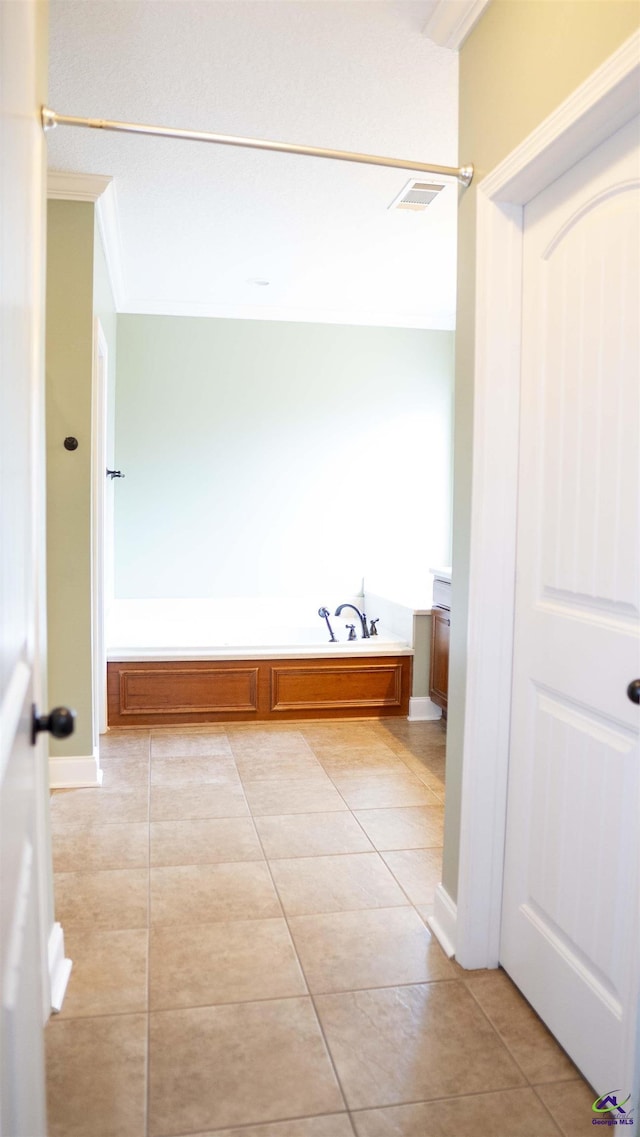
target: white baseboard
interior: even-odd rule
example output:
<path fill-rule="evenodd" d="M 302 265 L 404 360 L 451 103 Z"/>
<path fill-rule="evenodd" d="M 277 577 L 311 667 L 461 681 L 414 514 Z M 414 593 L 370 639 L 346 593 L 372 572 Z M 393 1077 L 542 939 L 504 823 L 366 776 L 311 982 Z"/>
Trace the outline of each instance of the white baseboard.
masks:
<path fill-rule="evenodd" d="M 455 956 L 457 910 L 457 906 L 441 884 L 438 884 L 435 895 L 433 914 L 427 920 L 428 925 L 448 957 Z"/>
<path fill-rule="evenodd" d="M 67 757 L 49 756 L 49 785 L 51 789 L 59 789 L 93 787 L 99 787 L 102 783 L 102 772 L 100 768 L 98 753 L 92 755 Z"/>
<path fill-rule="evenodd" d="M 434 721 L 439 720 L 442 716 L 442 711 L 429 697 L 411 697 L 409 701 L 409 708 L 408 721 Z"/>
<path fill-rule="evenodd" d="M 65 958 L 64 947 L 64 934 L 60 923 L 55 922 L 51 929 L 48 945 L 48 957 L 51 999 L 51 1011 L 57 1013 L 61 1010 L 72 966 L 72 960 Z"/>

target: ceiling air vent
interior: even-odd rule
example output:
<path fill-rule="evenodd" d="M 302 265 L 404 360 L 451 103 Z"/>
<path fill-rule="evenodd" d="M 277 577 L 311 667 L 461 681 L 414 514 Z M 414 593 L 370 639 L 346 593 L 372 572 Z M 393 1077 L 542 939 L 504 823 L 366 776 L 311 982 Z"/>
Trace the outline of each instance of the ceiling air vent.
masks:
<path fill-rule="evenodd" d="M 418 211 L 424 211 L 434 199 L 445 187 L 441 184 L 429 183 L 411 179 L 393 201 L 388 208 Z"/>

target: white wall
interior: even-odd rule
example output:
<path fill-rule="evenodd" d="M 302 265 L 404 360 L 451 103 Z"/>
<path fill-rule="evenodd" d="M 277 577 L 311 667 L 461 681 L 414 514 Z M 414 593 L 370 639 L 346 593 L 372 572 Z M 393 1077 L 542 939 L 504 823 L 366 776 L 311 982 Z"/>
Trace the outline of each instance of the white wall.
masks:
<path fill-rule="evenodd" d="M 450 454 L 453 333 L 311 324 L 143 316 L 118 317 L 116 461 L 127 477 L 116 488 L 116 597 L 190 597 L 311 594 L 358 593 L 366 573 L 403 594 L 428 581 L 428 565 L 448 560 L 450 533 Z"/>

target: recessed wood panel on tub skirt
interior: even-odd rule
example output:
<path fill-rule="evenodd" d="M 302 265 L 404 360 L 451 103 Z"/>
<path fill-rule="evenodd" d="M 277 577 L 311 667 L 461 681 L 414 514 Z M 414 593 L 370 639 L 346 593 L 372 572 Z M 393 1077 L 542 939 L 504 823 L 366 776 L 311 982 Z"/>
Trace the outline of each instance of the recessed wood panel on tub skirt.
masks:
<path fill-rule="evenodd" d="M 144 726 L 233 721 L 298 720 L 321 718 L 357 718 L 407 715 L 411 686 L 412 656 L 354 656 L 339 658 L 306 658 L 298 660 L 143 661 L 109 662 L 108 667 L 108 721 L 110 726 Z"/>

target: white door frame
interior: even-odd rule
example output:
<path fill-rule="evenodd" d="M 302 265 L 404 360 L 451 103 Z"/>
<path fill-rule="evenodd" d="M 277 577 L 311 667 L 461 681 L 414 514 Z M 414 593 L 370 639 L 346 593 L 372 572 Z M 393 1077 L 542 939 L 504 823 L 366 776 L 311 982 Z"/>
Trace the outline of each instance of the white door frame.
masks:
<path fill-rule="evenodd" d="M 91 423 L 91 621 L 93 682 L 92 687 L 93 750 L 91 759 L 66 760 L 63 769 L 53 761 L 50 772 L 50 784 L 58 788 L 74 786 L 99 786 L 103 782 L 99 762 L 98 736 L 106 731 L 106 672 L 104 548 L 106 523 L 104 496 L 106 472 L 106 451 L 108 368 L 108 344 L 99 320 L 95 317 L 93 342 Z M 93 203 L 105 248 L 119 250 L 120 246 L 112 176 L 59 171 L 48 171 L 47 176 L 47 199 Z M 114 296 L 121 279 L 120 260 L 117 255 L 107 263 Z M 105 238 L 105 229 L 112 235 L 109 241 Z"/>
<path fill-rule="evenodd" d="M 640 111 L 640 32 L 633 35 L 477 187 L 476 337 L 469 612 L 466 649 L 468 662 L 462 776 L 461 825 L 457 912 L 445 892 L 436 897 L 436 917 L 440 903 L 442 923 L 446 917 L 456 957 L 464 968 L 497 967 L 499 958 L 510 725 L 515 587 L 522 278 L 523 213 L 525 204 Z"/>
<path fill-rule="evenodd" d="M 107 702 L 106 681 L 105 596 L 105 561 L 106 515 L 105 495 L 107 458 L 106 432 L 107 426 L 108 344 L 99 317 L 95 317 L 93 341 L 92 410 L 92 431 L 91 454 L 92 476 L 92 601 L 93 701 L 94 705 L 93 722 L 93 752 L 98 754 L 99 735 L 106 732 L 106 710 Z"/>

